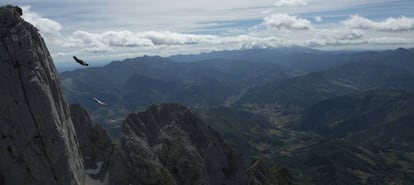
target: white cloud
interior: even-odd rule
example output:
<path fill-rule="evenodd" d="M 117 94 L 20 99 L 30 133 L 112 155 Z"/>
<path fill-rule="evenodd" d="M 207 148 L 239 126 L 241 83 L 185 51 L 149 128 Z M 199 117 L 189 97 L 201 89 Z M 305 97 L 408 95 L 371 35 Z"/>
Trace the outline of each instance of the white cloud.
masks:
<path fill-rule="evenodd" d="M 29 22 L 39 29 L 41 33 L 47 34 L 58 35 L 61 33 L 59 33 L 62 28 L 61 24 L 57 22 L 47 18 L 45 18 L 36 13 L 31 11 L 31 6 L 24 6 L 20 7 L 23 9 L 23 16 L 22 16 L 25 20 Z"/>
<path fill-rule="evenodd" d="M 239 46 L 244 49 L 253 48 L 258 48 L 281 47 L 291 47 L 295 46 L 308 47 L 323 47 L 346 46 L 371 45 L 398 45 L 413 44 L 414 40 L 405 38 L 393 37 L 385 37 L 363 38 L 352 38 L 348 39 L 344 38 L 336 38 L 332 37 L 328 38 L 312 38 L 301 40 L 288 40 L 272 36 L 270 37 L 266 37 L 262 38 L 258 37 L 250 37 L 249 39 L 241 40 Z"/>
<path fill-rule="evenodd" d="M 370 45 L 397 45 L 399 46 L 408 44 L 412 44 L 414 41 L 413 39 L 402 38 L 394 37 L 377 37 L 375 38 L 356 39 L 354 40 L 346 40 L 324 39 L 314 39 L 304 40 L 300 42 L 297 43 L 298 46 L 309 47 L 328 47 L 345 46 L 349 46 Z"/>
<path fill-rule="evenodd" d="M 316 22 L 322 22 L 322 17 L 321 16 L 317 16 L 314 18 Z"/>
<path fill-rule="evenodd" d="M 71 6 L 76 8 L 61 7 L 50 11 L 43 6 L 24 7 L 24 18 L 39 28 L 47 43 L 52 54 L 57 57 L 57 61 L 67 61 L 69 56 L 82 54 L 87 58 L 106 60 L 119 59 L 147 54 L 165 56 L 175 54 L 181 54 L 247 48 L 260 48 L 297 46 L 333 49 L 337 48 L 354 49 L 359 47 L 364 49 L 402 47 L 414 47 L 412 18 L 404 17 L 390 18 L 383 21 L 375 21 L 359 16 L 353 16 L 342 22 L 335 22 L 337 14 L 327 14 L 326 11 L 341 10 L 345 7 L 358 7 L 378 3 L 380 0 L 352 0 L 341 2 L 322 0 L 302 1 L 290 1 L 282 0 L 276 1 L 282 6 L 274 7 L 274 0 L 257 1 L 243 0 L 236 2 L 223 2 L 223 6 L 217 7 L 219 0 L 205 1 L 196 1 L 189 4 L 183 0 L 179 0 L 171 6 L 159 7 L 159 4 L 168 4 L 168 0 L 159 0 L 138 2 L 143 6 L 131 6 L 125 7 L 123 3 L 118 4 L 111 1 L 94 2 L 87 6 L 77 6 L 82 4 L 80 0 Z M 291 15 L 320 15 L 315 17 L 305 18 Z M 304 5 L 309 5 L 299 8 L 285 6 Z M 34 12 L 34 7 L 39 8 L 40 14 Z M 261 12 L 269 8 L 273 10 L 262 14 Z M 406 32 L 392 33 L 397 30 Z M 140 11 L 136 11 L 136 7 L 141 7 Z M 137 21 L 138 16 L 144 18 Z M 311 22 L 322 22 L 313 24 Z M 155 3 L 160 1 L 164 3 Z"/>
<path fill-rule="evenodd" d="M 346 30 L 341 30 L 323 29 L 325 30 L 320 30 L 319 33 L 322 38 L 330 40 L 354 40 L 361 39 L 365 34 L 364 32 L 357 30 L 350 30 L 344 29 Z"/>
<path fill-rule="evenodd" d="M 269 28 L 274 28 L 279 30 L 282 29 L 302 30 L 306 30 L 312 28 L 311 22 L 309 20 L 296 17 L 297 16 L 291 16 L 287 14 L 279 13 L 269 16 L 264 18 L 264 25 L 265 25 Z"/>
<path fill-rule="evenodd" d="M 205 35 L 185 34 L 173 32 L 165 31 L 157 31 L 135 32 L 124 30 L 122 31 L 107 31 L 100 33 L 92 33 L 85 31 L 77 31 L 73 33 L 70 37 L 62 41 L 62 45 L 68 47 L 85 47 L 90 49 L 93 51 L 102 51 L 109 50 L 113 48 L 123 48 L 144 47 L 148 47 L 164 45 L 166 46 L 183 45 L 191 45 L 201 43 L 212 43 L 217 42 L 217 36 L 209 35 Z"/>
<path fill-rule="evenodd" d="M 202 48 L 205 51 L 232 49 L 265 48 L 274 47 L 289 47 L 293 46 L 314 47 L 346 46 L 370 44 L 381 45 L 413 44 L 413 39 L 389 37 L 378 37 L 364 38 L 365 34 L 361 31 L 355 30 L 335 30 L 325 29 L 323 30 L 313 30 L 318 33 L 319 37 L 310 37 L 306 39 L 295 39 L 288 37 L 249 35 L 225 36 L 221 36 L 198 34 L 185 34 L 173 32 L 160 32 L 154 31 L 142 32 L 120 31 L 110 31 L 99 33 L 91 33 L 84 31 L 77 31 L 71 37 L 65 41 L 66 45 L 72 47 L 83 48 L 82 52 L 97 53 L 102 53 L 109 52 L 116 53 L 117 51 L 137 48 L 140 50 L 155 51 L 166 50 L 170 52 L 170 50 L 177 50 L 177 53 L 171 52 L 174 54 L 179 54 L 178 50 L 194 51 L 198 51 Z"/>
<path fill-rule="evenodd" d="M 362 17 L 358 15 L 354 15 L 348 19 L 342 22 L 346 25 L 351 28 L 368 29 L 372 29 L 382 31 L 390 31 L 388 32 L 397 31 L 410 31 L 414 30 L 414 18 L 409 18 L 402 16 L 398 18 L 396 18 L 390 17 L 383 21 L 378 21 L 378 22 Z"/>
<path fill-rule="evenodd" d="M 284 6 L 300 6 L 298 5 L 302 6 L 307 5 L 307 1 L 305 0 L 278 0 L 273 4 L 277 7 Z"/>

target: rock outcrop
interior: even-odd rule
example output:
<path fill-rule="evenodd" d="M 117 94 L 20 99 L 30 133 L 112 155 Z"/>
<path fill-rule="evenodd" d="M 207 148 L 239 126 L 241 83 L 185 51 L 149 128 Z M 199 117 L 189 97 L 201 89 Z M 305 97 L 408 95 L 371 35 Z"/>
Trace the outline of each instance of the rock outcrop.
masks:
<path fill-rule="evenodd" d="M 254 161 L 247 170 L 248 178 L 248 185 L 293 185 L 292 176 L 288 170 L 288 169 L 281 167 L 276 166 L 274 167 L 269 167 L 265 165 L 263 161 L 260 159 L 255 161 Z"/>
<path fill-rule="evenodd" d="M 78 146 L 77 137 L 71 119 L 68 105 L 64 96 L 58 76 L 51 57 L 45 44 L 37 29 L 22 19 L 18 8 L 13 6 L 2 6 L 0 10 L 0 185 L 82 185 L 84 181 L 82 158 Z"/>
<path fill-rule="evenodd" d="M 144 112 L 130 114 L 127 118 L 123 126 L 119 145 L 116 149 L 112 159 L 110 173 L 110 184 L 123 185 L 136 184 L 145 185 L 156 184 L 175 185 L 240 185 L 247 184 L 247 177 L 244 165 L 240 155 L 231 148 L 218 134 L 205 124 L 195 115 L 190 110 L 183 106 L 175 104 L 162 104 L 158 106 L 151 106 Z"/>
<path fill-rule="evenodd" d="M 77 104 L 72 104 L 70 107 L 72 121 L 73 123 L 78 137 L 79 145 L 84 161 L 85 173 L 93 179 L 103 181 L 106 176 L 108 169 L 113 148 L 112 140 L 105 130 L 97 124 L 93 125 L 87 112 L 81 105 Z"/>

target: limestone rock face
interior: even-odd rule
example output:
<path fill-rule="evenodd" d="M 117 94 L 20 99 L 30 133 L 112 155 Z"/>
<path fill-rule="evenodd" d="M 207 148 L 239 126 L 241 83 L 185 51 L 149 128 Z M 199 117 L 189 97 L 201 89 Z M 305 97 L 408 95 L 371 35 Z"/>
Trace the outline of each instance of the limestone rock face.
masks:
<path fill-rule="evenodd" d="M 175 104 L 162 104 L 158 106 L 151 106 L 144 112 L 130 114 L 123 125 L 120 142 L 112 158 L 110 182 L 114 185 L 140 184 L 145 185 L 154 184 L 201 185 L 242 185 L 247 184 L 247 177 L 244 165 L 240 155 L 231 148 L 218 134 L 205 124 L 195 115 L 190 110 L 183 106 Z"/>
<path fill-rule="evenodd" d="M 69 107 L 64 96 L 58 76 L 51 57 L 45 44 L 37 29 L 22 19 L 15 6 L 2 6 L 0 10 L 0 185 L 82 185 L 84 181 L 82 158 L 79 151 L 77 137 L 70 116 Z"/>
<path fill-rule="evenodd" d="M 113 147 L 111 138 L 103 128 L 97 124 L 93 125 L 87 112 L 81 105 L 77 104 L 70 105 L 71 117 L 78 137 L 79 145 L 84 161 L 85 172 L 92 178 L 95 179 L 103 180 L 108 170 L 110 160 L 112 153 Z"/>

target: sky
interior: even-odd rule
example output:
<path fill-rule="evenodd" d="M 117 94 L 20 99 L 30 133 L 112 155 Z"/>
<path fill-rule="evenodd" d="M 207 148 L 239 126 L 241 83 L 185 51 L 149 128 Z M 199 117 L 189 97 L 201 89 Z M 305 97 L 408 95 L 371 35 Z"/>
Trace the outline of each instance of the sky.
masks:
<path fill-rule="evenodd" d="M 307 47 L 324 50 L 371 50 L 394 49 L 400 47 L 409 48 L 414 47 L 414 0 L 230 0 L 142 0 L 136 1 L 126 0 L 1 0 L 0 5 L 12 4 L 21 6 L 23 10 L 23 18 L 37 27 L 45 40 L 56 63 L 72 62 L 70 58 L 74 55 L 90 61 L 105 61 L 118 60 L 145 55 L 155 55 L 166 56 L 178 54 L 194 54 L 202 52 L 257 48 L 297 47 Z"/>

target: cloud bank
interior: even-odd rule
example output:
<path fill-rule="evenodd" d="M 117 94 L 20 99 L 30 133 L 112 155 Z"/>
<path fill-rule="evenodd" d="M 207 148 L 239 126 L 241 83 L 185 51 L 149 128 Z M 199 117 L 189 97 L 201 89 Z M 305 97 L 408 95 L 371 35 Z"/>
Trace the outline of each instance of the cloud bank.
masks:
<path fill-rule="evenodd" d="M 84 51 L 101 52 L 109 52 L 116 51 L 123 48 L 139 48 L 143 49 L 174 48 L 178 47 L 183 48 L 187 47 L 196 50 L 197 46 L 204 45 L 210 46 L 211 50 L 218 49 L 240 49 L 257 48 L 280 47 L 302 46 L 305 47 L 317 47 L 350 45 L 373 44 L 406 44 L 414 41 L 413 40 L 397 37 L 364 38 L 365 33 L 357 30 L 328 30 L 315 30 L 317 37 L 304 39 L 287 39 L 282 36 L 268 36 L 248 35 L 226 36 L 195 34 L 186 34 L 161 31 L 163 32 L 151 31 L 147 32 L 115 31 L 110 31 L 99 33 L 91 33 L 84 31 L 77 31 L 62 43 L 66 47 L 85 48 Z"/>
<path fill-rule="evenodd" d="M 115 48 L 142 48 L 146 47 L 153 48 L 157 46 L 170 46 L 189 45 L 193 45 L 201 43 L 209 43 L 213 44 L 220 40 L 219 37 L 212 35 L 205 35 L 185 34 L 173 32 L 165 31 L 154 31 L 138 32 L 134 32 L 127 30 L 120 31 L 107 31 L 99 33 L 92 33 L 85 31 L 77 31 L 67 38 L 63 40 L 61 44 L 66 47 L 72 47 L 76 48 L 83 47 L 91 49 L 94 51 L 109 51 Z"/>
<path fill-rule="evenodd" d="M 273 4 L 277 7 L 286 6 L 302 6 L 307 5 L 307 1 L 305 0 L 278 0 Z"/>
<path fill-rule="evenodd" d="M 323 29 L 325 30 L 320 30 L 319 33 L 320 37 L 329 40 L 355 40 L 363 38 L 365 35 L 365 33 L 361 31 L 357 30 L 351 30 L 347 29 L 341 30 L 329 30 Z"/>
<path fill-rule="evenodd" d="M 45 18 L 36 13 L 32 11 L 31 10 L 31 6 L 22 6 L 21 9 L 22 7 L 24 13 L 22 17 L 27 21 L 29 22 L 39 29 L 39 31 L 45 34 L 58 35 L 60 31 L 62 28 L 61 24 L 57 22 L 47 18 Z"/>
<path fill-rule="evenodd" d="M 50 46 L 52 55 L 60 57 L 63 61 L 69 56 L 81 54 L 91 57 L 109 60 L 108 56 L 119 58 L 146 54 L 165 55 L 237 49 L 283 47 L 299 46 L 303 47 L 326 48 L 330 49 L 339 46 L 343 48 L 354 48 L 358 46 L 365 48 L 382 46 L 387 47 L 410 47 L 414 46 L 414 18 L 402 16 L 396 18 L 390 17 L 380 21 L 373 20 L 357 15 L 332 22 L 332 18 L 323 14 L 315 14 L 273 13 L 269 12 L 261 14 L 261 19 L 258 19 L 248 27 L 235 27 L 236 31 L 228 32 L 215 31 L 211 32 L 194 31 L 187 33 L 176 31 L 166 31 L 157 27 L 153 29 L 135 29 L 131 27 L 118 27 L 102 29 L 89 29 L 82 26 L 70 28 L 70 24 L 63 24 L 34 12 L 30 6 L 23 6 L 24 14 L 23 18 L 30 22 L 38 28 Z M 289 1 L 285 0 L 278 0 L 275 5 L 281 7 L 277 10 L 290 9 L 281 6 L 300 6 L 307 5 L 308 1 L 298 0 Z M 237 26 L 242 23 L 236 21 L 223 24 L 221 25 L 233 25 Z M 248 10 L 256 10 L 253 8 Z"/>
<path fill-rule="evenodd" d="M 272 28 L 280 30 L 283 29 L 302 30 L 312 29 L 312 25 L 310 21 L 306 19 L 299 18 L 295 16 L 291 16 L 287 14 L 282 13 L 278 13 L 264 18 L 264 23 L 268 28 Z"/>
<path fill-rule="evenodd" d="M 378 22 L 362 17 L 358 15 L 354 15 L 348 19 L 342 22 L 346 25 L 351 28 L 366 29 L 370 29 L 389 32 L 400 31 L 410 31 L 414 30 L 414 18 L 408 18 L 403 16 L 396 18 L 390 17 L 383 21 L 378 21 Z"/>

